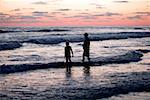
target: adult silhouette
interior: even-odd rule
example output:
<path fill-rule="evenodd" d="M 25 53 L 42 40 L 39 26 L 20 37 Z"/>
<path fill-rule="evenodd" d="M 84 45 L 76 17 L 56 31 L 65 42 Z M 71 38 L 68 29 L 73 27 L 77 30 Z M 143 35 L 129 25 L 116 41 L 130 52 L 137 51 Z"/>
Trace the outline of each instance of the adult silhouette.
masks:
<path fill-rule="evenodd" d="M 89 56 L 90 46 L 90 40 L 88 36 L 88 33 L 85 33 L 84 36 L 83 51 L 83 60 L 82 61 L 84 62 L 86 56 L 88 59 L 89 62 L 90 60 L 90 56 L 89 58 L 90 54 Z"/>

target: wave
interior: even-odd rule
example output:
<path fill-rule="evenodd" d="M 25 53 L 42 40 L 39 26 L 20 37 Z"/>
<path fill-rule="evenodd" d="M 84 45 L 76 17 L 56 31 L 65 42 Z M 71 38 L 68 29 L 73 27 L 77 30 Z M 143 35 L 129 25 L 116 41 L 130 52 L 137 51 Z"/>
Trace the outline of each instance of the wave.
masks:
<path fill-rule="evenodd" d="M 6 30 L 0 30 L 0 33 L 5 33 L 16 32 L 22 32 L 20 31 L 12 31 L 8 30 L 10 31 Z"/>
<path fill-rule="evenodd" d="M 58 33 L 57 35 L 52 35 L 40 37 L 35 37 L 25 42 L 27 42 L 39 44 L 56 44 L 67 41 L 74 42 L 82 42 L 84 39 L 83 34 L 69 35 L 61 35 L 61 37 Z M 90 36 L 89 36 L 91 41 L 96 41 L 105 40 L 109 40 L 122 39 L 135 38 L 150 37 L 150 32 L 122 32 L 118 33 L 113 33 L 97 34 L 90 34 Z"/>
<path fill-rule="evenodd" d="M 149 53 L 150 51 L 150 50 L 147 50 L 139 49 L 136 51 L 139 51 L 143 53 Z"/>
<path fill-rule="evenodd" d="M 84 39 L 83 34 L 52 34 L 48 35 L 34 36 L 29 37 L 25 39 L 24 39 L 23 35 L 22 37 L 16 37 L 15 40 L 5 40 L 5 39 L 0 41 L 1 42 L 0 45 L 0 50 L 5 50 L 18 48 L 22 46 L 22 43 L 27 43 L 44 44 L 57 44 L 68 41 L 71 42 L 80 42 L 84 41 Z M 122 32 L 120 33 L 110 33 L 96 34 L 92 33 L 94 34 L 89 34 L 89 37 L 91 41 L 95 41 L 112 40 L 124 39 L 133 38 L 137 38 L 150 37 L 150 32 Z M 8 41 L 10 42 L 7 42 Z"/>
<path fill-rule="evenodd" d="M 10 50 L 18 48 L 22 46 L 22 44 L 18 42 L 2 42 L 4 43 L 0 43 L 0 51 L 3 50 Z"/>
<path fill-rule="evenodd" d="M 145 30 L 145 28 L 137 27 L 133 28 L 136 30 Z"/>
<path fill-rule="evenodd" d="M 25 32 L 58 32 L 69 31 L 71 30 L 61 29 L 44 29 L 40 30 L 30 30 Z"/>
<path fill-rule="evenodd" d="M 79 62 L 72 62 L 71 65 L 74 66 L 85 66 L 85 64 L 88 64 L 90 66 L 100 66 L 106 64 L 116 64 L 125 63 L 136 62 L 140 61 L 142 56 L 143 56 L 142 52 L 138 51 L 130 51 L 126 53 L 127 54 L 115 56 L 109 57 L 100 57 L 91 59 L 91 62 L 87 63 Z M 32 70 L 38 69 L 49 68 L 64 68 L 65 64 L 64 62 L 53 62 L 49 63 L 43 64 L 42 63 L 26 64 L 10 65 L 1 65 L 0 67 L 0 71 L 1 75 L 3 73 L 10 73 L 23 71 Z"/>
<path fill-rule="evenodd" d="M 70 31 L 72 30 L 62 29 L 43 29 L 39 30 L 16 30 L 18 31 L 14 30 L 0 30 L 0 33 L 8 33 L 21 32 L 59 32 Z"/>

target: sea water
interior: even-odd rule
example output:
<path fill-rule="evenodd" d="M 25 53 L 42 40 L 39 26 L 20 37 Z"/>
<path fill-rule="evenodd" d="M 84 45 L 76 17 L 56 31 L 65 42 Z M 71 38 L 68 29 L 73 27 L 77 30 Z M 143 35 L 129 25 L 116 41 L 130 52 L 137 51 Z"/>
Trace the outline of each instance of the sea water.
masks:
<path fill-rule="evenodd" d="M 84 38 L 83 34 L 87 32 L 91 41 L 90 50 L 90 55 L 91 61 L 96 63 L 100 61 L 104 64 L 103 65 L 93 66 L 73 66 L 69 71 L 65 68 L 52 68 L 22 72 L 7 74 L 0 74 L 0 98 L 4 99 L 30 99 L 28 100 L 35 99 L 39 100 L 50 99 L 68 99 L 81 100 L 86 99 L 88 100 L 105 98 L 110 99 L 116 98 L 122 99 L 118 97 L 110 97 L 119 94 L 126 94 L 130 92 L 139 92 L 144 93 L 143 91 L 147 91 L 145 94 L 150 90 L 150 52 L 150 27 L 147 26 L 143 27 L 92 27 L 0 27 L 0 65 L 3 66 L 28 64 L 29 65 L 40 64 L 44 64 L 61 62 L 65 61 L 64 57 L 64 53 L 65 41 L 69 41 L 74 53 L 74 57 L 72 59 L 73 62 L 81 62 L 82 58 L 83 50 L 82 46 Z M 122 98 L 129 99 L 133 97 L 132 95 L 122 96 Z M 144 96 L 143 99 L 147 98 L 148 100 L 149 96 Z M 139 95 L 137 93 L 136 97 L 137 99 Z"/>

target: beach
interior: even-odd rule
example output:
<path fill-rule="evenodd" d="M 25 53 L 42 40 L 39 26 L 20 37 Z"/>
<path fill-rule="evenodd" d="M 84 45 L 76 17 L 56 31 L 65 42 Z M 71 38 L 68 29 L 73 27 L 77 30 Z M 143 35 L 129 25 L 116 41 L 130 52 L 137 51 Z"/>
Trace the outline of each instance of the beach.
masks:
<path fill-rule="evenodd" d="M 96 27 L 91 27 L 26 27 L 0 27 L 0 42 L 0 98 L 3 100 L 12 100 L 10 99 L 19 100 L 31 100 L 35 99 L 40 100 L 50 99 L 57 100 L 98 100 L 108 100 L 119 99 L 129 100 L 133 99 L 144 100 L 148 100 L 150 91 L 150 27 L 147 26 L 143 27 Z M 82 57 L 83 49 L 82 47 L 84 38 L 83 35 L 85 32 L 89 33 L 89 37 L 91 41 L 90 50 L 90 54 L 91 62 L 82 63 Z M 72 47 L 74 54 L 71 66 L 68 70 L 65 65 L 64 53 L 65 41 L 70 41 L 70 46 Z"/>

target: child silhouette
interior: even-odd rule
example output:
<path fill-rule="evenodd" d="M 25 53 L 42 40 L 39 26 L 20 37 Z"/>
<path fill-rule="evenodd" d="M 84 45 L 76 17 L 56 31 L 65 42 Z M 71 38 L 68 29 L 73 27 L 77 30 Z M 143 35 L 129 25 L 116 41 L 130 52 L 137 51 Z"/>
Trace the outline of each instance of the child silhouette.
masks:
<path fill-rule="evenodd" d="M 69 42 L 68 41 L 66 42 L 65 53 L 66 63 L 71 62 L 71 52 L 72 54 L 72 58 L 73 56 L 73 52 L 71 46 L 69 46 Z"/>

